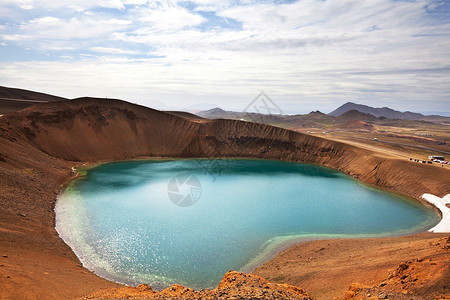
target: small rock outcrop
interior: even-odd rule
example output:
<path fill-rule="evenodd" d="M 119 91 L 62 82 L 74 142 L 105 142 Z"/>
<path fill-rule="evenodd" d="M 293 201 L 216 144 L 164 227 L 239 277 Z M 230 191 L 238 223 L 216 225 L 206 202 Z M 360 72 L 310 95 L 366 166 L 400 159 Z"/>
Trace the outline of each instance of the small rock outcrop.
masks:
<path fill-rule="evenodd" d="M 97 292 L 79 299 L 286 299 L 315 300 L 312 296 L 302 289 L 297 287 L 286 284 L 278 284 L 272 283 L 259 276 L 230 270 L 225 275 L 217 288 L 210 290 L 195 291 L 180 285 L 175 284 L 170 287 L 159 292 L 153 291 L 149 285 L 141 284 L 135 288 L 129 287 L 106 290 Z"/>

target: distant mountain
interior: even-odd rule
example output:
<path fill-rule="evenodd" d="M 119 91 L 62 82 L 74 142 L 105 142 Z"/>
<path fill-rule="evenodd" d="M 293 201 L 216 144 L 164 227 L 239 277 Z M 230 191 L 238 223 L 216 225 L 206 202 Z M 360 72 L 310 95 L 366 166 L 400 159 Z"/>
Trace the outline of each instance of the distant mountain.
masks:
<path fill-rule="evenodd" d="M 37 103 L 46 102 L 63 101 L 68 99 L 64 98 L 43 93 L 26 90 L 22 89 L 12 88 L 0 86 L 0 115 L 20 110 Z"/>
<path fill-rule="evenodd" d="M 422 114 L 406 111 L 407 112 L 402 112 L 386 107 L 377 108 L 365 105 L 355 103 L 351 102 L 346 103 L 330 113 L 328 114 L 331 116 L 337 117 L 349 111 L 354 110 L 358 111 L 362 113 L 369 114 L 379 118 L 381 117 L 389 119 L 394 119 L 417 120 L 434 120 L 437 118 L 446 118 L 439 116 L 426 116 Z"/>
<path fill-rule="evenodd" d="M 50 102 L 51 101 L 57 101 L 68 100 L 68 99 L 43 93 L 26 90 L 22 89 L 12 88 L 1 86 L 0 87 L 0 98 L 5 99 L 12 99 L 40 101 Z"/>
<path fill-rule="evenodd" d="M 333 129 L 336 130 L 343 130 L 341 129 L 347 130 L 358 131 L 371 132 L 375 130 L 375 127 L 372 125 L 363 121 L 355 120 L 351 120 L 353 121 L 349 121 L 342 123 L 330 126 L 327 127 L 327 130 Z"/>
<path fill-rule="evenodd" d="M 319 111 L 313 111 L 308 114 L 286 115 L 265 115 L 254 113 L 250 113 L 226 111 L 220 108 L 215 108 L 208 110 L 199 112 L 196 114 L 204 118 L 215 119 L 231 119 L 251 121 L 289 128 L 314 127 L 321 127 L 325 125 L 339 124 L 351 121 L 356 121 L 373 122 L 379 120 L 378 118 L 370 114 L 363 113 L 357 110 L 350 110 L 336 117 L 325 114 Z"/>
<path fill-rule="evenodd" d="M 334 118 L 317 110 L 318 111 L 312 111 L 308 114 L 300 115 L 295 115 L 287 116 L 293 124 L 294 123 L 311 122 L 315 122 L 317 127 L 318 124 L 330 124 L 334 122 Z"/>
<path fill-rule="evenodd" d="M 269 115 L 253 113 L 226 111 L 220 108 L 214 108 L 212 109 L 198 112 L 197 115 L 209 119 L 228 119 L 241 120 L 272 125 L 292 129 L 306 127 L 321 127 L 325 125 L 333 123 L 334 117 L 330 116 L 319 111 L 313 111 L 308 114 L 300 115 L 302 114 L 294 115 Z"/>
<path fill-rule="evenodd" d="M 404 127 L 420 125 L 427 123 L 437 123 L 450 124 L 450 118 L 441 116 L 427 116 L 417 113 L 395 111 L 389 108 L 375 108 L 349 102 L 329 114 L 325 114 L 319 111 L 313 111 L 308 114 L 288 115 L 268 115 L 253 113 L 227 111 L 217 107 L 212 109 L 201 111 L 195 114 L 204 118 L 213 119 L 230 119 L 248 121 L 276 126 L 296 130 L 304 128 L 342 129 L 351 130 L 349 129 L 369 131 L 375 130 L 373 125 L 396 126 Z"/>
<path fill-rule="evenodd" d="M 216 107 L 211 109 L 198 112 L 195 114 L 197 115 L 204 118 L 215 119 L 237 119 L 243 116 L 245 113 L 234 112 L 230 111 L 226 111 L 220 108 Z"/>
<path fill-rule="evenodd" d="M 379 119 L 375 116 L 371 114 L 361 112 L 357 110 L 350 110 L 334 118 L 337 123 L 352 121 L 356 121 L 373 122 Z"/>
<path fill-rule="evenodd" d="M 285 121 L 287 116 L 281 115 L 269 115 L 256 113 L 240 112 L 226 111 L 217 107 L 212 109 L 195 113 L 199 116 L 210 119 L 228 119 L 249 121 L 252 122 L 276 125 Z"/>
<path fill-rule="evenodd" d="M 348 102 L 327 115 L 317 111 L 310 112 L 309 114 L 297 115 L 264 115 L 255 113 L 251 113 L 227 111 L 217 107 L 212 109 L 201 111 L 195 114 L 199 116 L 210 119 L 230 119 L 251 121 L 259 123 L 264 123 L 287 128 L 312 127 L 320 125 L 338 124 L 351 121 L 361 121 L 370 123 L 383 121 L 383 119 L 394 120 L 422 121 L 435 122 L 441 122 L 450 123 L 450 117 L 434 115 L 430 116 L 407 111 L 403 112 L 397 111 L 387 107 L 377 108 L 351 102 Z"/>
<path fill-rule="evenodd" d="M 203 120 L 204 118 L 199 116 L 192 113 L 181 111 L 165 111 L 166 113 L 174 115 L 190 120 Z"/>

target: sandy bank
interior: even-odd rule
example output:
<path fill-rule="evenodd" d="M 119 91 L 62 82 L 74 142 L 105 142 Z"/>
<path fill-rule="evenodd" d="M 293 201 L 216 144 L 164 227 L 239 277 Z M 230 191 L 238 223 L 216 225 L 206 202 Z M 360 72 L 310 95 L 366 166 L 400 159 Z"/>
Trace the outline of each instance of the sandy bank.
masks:
<path fill-rule="evenodd" d="M 373 299 L 366 295 L 371 294 L 376 300 L 380 292 L 387 295 L 398 293 L 395 297 L 388 297 L 388 299 L 419 299 L 430 300 L 439 295 L 450 295 L 448 284 L 450 280 L 450 243 L 449 234 L 423 233 L 417 235 L 391 238 L 349 239 L 323 240 L 309 242 L 296 245 L 287 249 L 268 262 L 256 269 L 253 273 L 275 282 L 281 282 L 302 287 L 320 300 L 328 300 L 337 297 L 343 298 L 344 294 L 349 290 L 349 285 L 355 282 L 374 288 L 355 299 Z"/>

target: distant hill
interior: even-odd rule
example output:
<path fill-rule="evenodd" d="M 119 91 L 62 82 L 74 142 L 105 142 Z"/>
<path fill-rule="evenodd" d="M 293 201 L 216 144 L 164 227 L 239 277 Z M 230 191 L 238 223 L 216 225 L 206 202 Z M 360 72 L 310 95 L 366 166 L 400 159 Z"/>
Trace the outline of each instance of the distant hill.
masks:
<path fill-rule="evenodd" d="M 60 97 L 43 93 L 26 90 L 22 89 L 5 87 L 4 86 L 0 86 L 0 98 L 7 99 L 33 100 L 38 101 L 44 101 L 48 102 L 52 101 L 56 101 L 69 100 L 66 98 Z"/>
<path fill-rule="evenodd" d="M 410 127 L 427 123 L 441 123 L 450 124 L 450 117 L 438 116 L 426 116 L 419 113 L 401 112 L 388 108 L 375 108 L 349 102 L 329 114 L 325 114 L 319 111 L 313 111 L 308 114 L 286 115 L 268 115 L 253 113 L 227 111 L 217 107 L 209 110 L 201 111 L 195 114 L 208 119 L 227 119 L 242 120 L 271 125 L 296 130 L 306 128 L 328 129 L 337 128 L 349 130 L 353 128 L 356 130 L 373 130 L 373 125 L 396 126 Z"/>
<path fill-rule="evenodd" d="M 375 116 L 371 114 L 361 112 L 357 110 L 350 110 L 338 116 L 336 116 L 335 121 L 338 123 L 344 122 L 355 121 L 373 122 L 379 119 Z"/>
<path fill-rule="evenodd" d="M 190 120 L 194 121 L 195 120 L 204 120 L 204 118 L 194 114 L 188 112 L 180 111 L 164 111 L 167 113 Z"/>
<path fill-rule="evenodd" d="M 304 127 L 321 127 L 324 125 L 333 123 L 334 117 L 330 116 L 319 111 L 313 111 L 308 114 L 286 115 L 270 115 L 254 113 L 240 112 L 226 111 L 220 108 L 214 108 L 212 109 L 198 112 L 197 115 L 209 119 L 231 119 L 248 121 L 292 129 Z"/>
<path fill-rule="evenodd" d="M 363 131 L 370 132 L 375 130 L 374 126 L 363 121 L 355 120 L 351 121 L 349 121 L 327 127 L 327 130 L 334 129 L 340 129 L 356 131 Z"/>
<path fill-rule="evenodd" d="M 314 111 L 308 114 L 298 115 L 267 115 L 252 113 L 226 111 L 218 107 L 208 110 L 198 112 L 197 115 L 210 119 L 240 119 L 290 128 L 305 127 L 314 127 L 320 125 L 337 124 L 352 121 L 375 122 L 379 122 L 384 119 L 393 120 L 425 121 L 432 122 L 450 122 L 450 117 L 434 115 L 429 116 L 408 111 L 404 112 L 397 111 L 387 107 L 377 108 L 351 102 L 348 102 L 327 115 L 318 111 Z"/>
<path fill-rule="evenodd" d="M 403 112 L 399 111 L 386 107 L 377 108 L 365 105 L 355 103 L 351 102 L 346 103 L 330 113 L 328 114 L 331 116 L 337 117 L 349 111 L 354 110 L 358 111 L 362 113 L 369 114 L 379 118 L 395 119 L 414 120 L 427 120 L 432 121 L 445 119 L 450 120 L 450 118 L 439 116 L 426 116 L 422 114 L 407 111 Z"/>
<path fill-rule="evenodd" d="M 0 114 L 4 114 L 20 110 L 30 106 L 37 103 L 46 102 L 63 101 L 68 99 L 43 93 L 26 90 L 22 89 L 12 88 L 0 86 Z"/>
<path fill-rule="evenodd" d="M 195 114 L 197 115 L 204 118 L 213 119 L 239 119 L 245 116 L 246 114 L 247 113 L 240 112 L 226 111 L 218 107 L 207 110 L 201 111 Z"/>
<path fill-rule="evenodd" d="M 318 111 L 313 111 L 308 114 L 300 115 L 295 115 L 287 116 L 289 126 L 286 127 L 293 129 L 304 127 L 315 127 L 320 128 L 326 125 L 334 123 L 334 118 L 317 110 Z"/>

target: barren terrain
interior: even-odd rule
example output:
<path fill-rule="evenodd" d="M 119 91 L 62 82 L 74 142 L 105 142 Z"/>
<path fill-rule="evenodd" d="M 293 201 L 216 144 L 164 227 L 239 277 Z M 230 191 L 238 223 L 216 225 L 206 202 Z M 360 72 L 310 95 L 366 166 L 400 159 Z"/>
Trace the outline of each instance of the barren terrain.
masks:
<path fill-rule="evenodd" d="M 196 118 L 188 114 L 167 113 L 117 100 L 82 98 L 77 100 L 38 104 L 20 111 L 2 115 L 0 122 L 0 299 L 66 299 L 77 298 L 107 288 L 117 288 L 117 284 L 102 279 L 82 267 L 70 248 L 59 238 L 54 228 L 54 206 L 57 194 L 75 175 L 71 168 L 106 161 L 159 157 L 207 157 L 212 158 L 241 157 L 290 160 L 328 166 L 346 173 L 364 182 L 417 199 L 425 192 L 441 197 L 450 193 L 450 170 L 437 165 L 419 164 L 375 148 L 358 146 L 266 125 L 234 120 L 210 120 Z M 349 240 L 313 242 L 290 248 L 254 272 L 275 282 L 296 284 L 318 298 L 342 294 L 352 282 L 376 284 L 386 276 L 386 272 L 404 261 L 411 261 L 419 257 L 439 257 L 439 264 L 429 264 L 435 274 L 444 274 L 430 282 L 430 295 L 449 295 L 449 286 L 441 284 L 446 277 L 449 260 L 447 246 L 427 248 L 430 243 L 445 245 L 441 235 L 426 234 L 412 237 L 374 240 Z M 401 286 L 392 280 L 386 288 L 395 291 Z M 231 289 L 224 297 L 239 296 L 239 291 Z M 422 298 L 425 290 L 408 289 Z M 322 258 L 313 256 L 312 252 L 321 248 Z M 304 253 L 311 253 L 311 262 L 305 263 Z M 402 252 L 407 243 L 409 250 Z M 337 263 L 340 268 L 330 269 Z M 246 292 L 248 287 L 240 285 Z"/>

